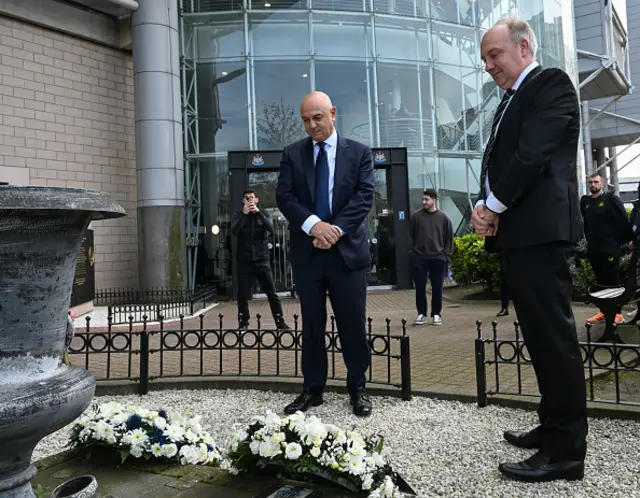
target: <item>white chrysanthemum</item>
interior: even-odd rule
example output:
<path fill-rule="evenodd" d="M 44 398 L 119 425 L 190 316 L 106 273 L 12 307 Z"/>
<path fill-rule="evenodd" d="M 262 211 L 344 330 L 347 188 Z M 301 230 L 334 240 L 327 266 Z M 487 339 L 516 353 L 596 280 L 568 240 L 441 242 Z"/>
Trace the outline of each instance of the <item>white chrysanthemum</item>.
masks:
<path fill-rule="evenodd" d="M 199 436 L 190 429 L 188 429 L 184 435 L 186 440 L 190 443 L 195 443 L 200 439 Z"/>
<path fill-rule="evenodd" d="M 108 424 L 102 420 L 99 420 L 95 427 L 95 437 L 100 440 L 106 440 L 109 436 L 113 435 L 113 427 Z"/>
<path fill-rule="evenodd" d="M 184 428 L 180 425 L 176 424 L 172 424 L 167 426 L 166 430 L 162 433 L 173 442 L 177 442 L 181 441 L 185 433 Z"/>
<path fill-rule="evenodd" d="M 158 429 L 162 430 L 166 429 L 167 425 L 167 420 L 162 417 L 155 417 L 153 423 Z"/>
<path fill-rule="evenodd" d="M 313 447 L 310 451 L 311 456 L 315 457 L 313 458 L 317 458 L 320 456 L 321 452 L 320 448 L 318 447 Z"/>
<path fill-rule="evenodd" d="M 356 440 L 353 440 L 348 443 L 348 451 L 353 455 L 360 457 L 364 456 L 366 454 L 366 450 L 364 444 L 361 444 L 361 442 Z"/>
<path fill-rule="evenodd" d="M 255 439 L 249 445 L 251 452 L 255 455 L 256 455 L 260 453 L 260 449 L 261 443 L 259 440 Z"/>
<path fill-rule="evenodd" d="M 293 442 L 294 443 L 289 443 L 286 447 L 285 454 L 286 458 L 290 460 L 295 460 L 299 458 L 302 454 L 302 448 L 300 444 Z"/>
<path fill-rule="evenodd" d="M 362 459 L 360 458 L 354 457 L 350 459 L 349 464 L 349 473 L 353 475 L 359 475 L 363 473 L 365 471 L 366 467 Z"/>
<path fill-rule="evenodd" d="M 392 480 L 389 476 L 385 476 L 383 484 L 383 491 L 382 495 L 386 498 L 393 498 L 396 494 L 396 489 L 397 489 Z"/>
<path fill-rule="evenodd" d="M 362 489 L 366 491 L 370 490 L 373 485 L 374 481 L 373 482 L 373 477 L 371 474 L 367 474 L 363 476 L 362 481 Z"/>
<path fill-rule="evenodd" d="M 274 443 L 280 443 L 284 442 L 286 438 L 285 434 L 281 432 L 277 432 L 271 436 L 271 440 L 272 439 Z"/>
<path fill-rule="evenodd" d="M 111 420 L 114 425 L 120 425 L 125 423 L 129 416 L 126 412 L 121 412 L 116 414 L 111 417 Z"/>
<path fill-rule="evenodd" d="M 143 454 L 144 451 L 142 446 L 132 446 L 130 450 L 131 457 L 132 456 L 136 458 L 140 458 L 144 455 Z"/>
<path fill-rule="evenodd" d="M 154 457 L 162 457 L 164 453 L 161 445 L 157 443 L 156 443 L 151 446 L 151 452 Z"/>
<path fill-rule="evenodd" d="M 163 448 L 164 455 L 169 458 L 172 458 L 177 455 L 178 451 L 176 444 L 170 443 L 172 444 L 165 445 Z"/>
<path fill-rule="evenodd" d="M 78 434 L 78 438 L 80 442 L 85 442 L 89 440 L 92 436 L 92 431 L 90 427 L 86 427 Z"/>
<path fill-rule="evenodd" d="M 131 444 L 135 446 L 139 446 L 142 445 L 147 442 L 149 438 L 147 434 L 142 430 L 144 429 L 135 429 L 131 434 Z"/>
<path fill-rule="evenodd" d="M 308 444 L 314 444 L 318 447 L 320 445 L 314 443 L 318 440 L 320 440 L 320 444 L 327 436 L 328 432 L 324 425 L 316 417 L 312 417 L 307 420 L 307 424 L 304 428 L 304 435 L 300 434 L 304 441 Z"/>

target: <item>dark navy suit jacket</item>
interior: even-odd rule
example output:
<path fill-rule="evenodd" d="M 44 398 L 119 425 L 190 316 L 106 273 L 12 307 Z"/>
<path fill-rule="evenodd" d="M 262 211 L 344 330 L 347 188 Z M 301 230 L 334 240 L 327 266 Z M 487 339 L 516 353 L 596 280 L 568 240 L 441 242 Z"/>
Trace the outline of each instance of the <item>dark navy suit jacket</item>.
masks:
<path fill-rule="evenodd" d="M 344 234 L 336 245 L 347 267 L 352 270 L 368 267 L 370 263 L 370 253 L 368 245 L 368 234 L 363 222 L 372 208 L 374 192 L 374 169 L 371 148 L 360 143 L 339 136 L 336 152 L 334 182 L 332 202 L 332 216 L 330 220 L 324 220 L 342 229 Z M 311 138 L 306 138 L 284 148 L 281 161 L 279 178 L 276 193 L 278 207 L 289 223 L 290 237 L 290 260 L 293 265 L 304 265 L 308 263 L 314 249 L 312 245 L 313 237 L 302 231 L 302 226 L 308 217 L 314 214 L 315 178 L 314 145 Z"/>

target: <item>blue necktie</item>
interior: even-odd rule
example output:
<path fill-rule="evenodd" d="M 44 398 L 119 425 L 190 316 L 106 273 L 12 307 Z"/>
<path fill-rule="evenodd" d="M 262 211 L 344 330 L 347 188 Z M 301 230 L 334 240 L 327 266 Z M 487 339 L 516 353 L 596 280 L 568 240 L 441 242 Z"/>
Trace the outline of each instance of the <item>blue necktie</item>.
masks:
<path fill-rule="evenodd" d="M 316 160 L 315 171 L 315 214 L 323 221 L 328 222 L 331 218 L 331 212 L 329 198 L 329 167 L 327 155 L 324 142 L 318 142 L 319 152 Z"/>

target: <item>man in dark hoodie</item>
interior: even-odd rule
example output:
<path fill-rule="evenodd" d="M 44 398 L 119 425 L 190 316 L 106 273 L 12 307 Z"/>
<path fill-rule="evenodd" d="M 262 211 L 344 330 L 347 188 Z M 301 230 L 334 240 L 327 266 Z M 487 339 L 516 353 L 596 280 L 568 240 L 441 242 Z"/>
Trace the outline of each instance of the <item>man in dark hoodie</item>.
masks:
<path fill-rule="evenodd" d="M 633 207 L 629 218 L 634 234 L 634 238 L 630 245 L 633 248 L 640 249 L 640 182 L 637 188 L 638 200 L 633 202 Z"/>

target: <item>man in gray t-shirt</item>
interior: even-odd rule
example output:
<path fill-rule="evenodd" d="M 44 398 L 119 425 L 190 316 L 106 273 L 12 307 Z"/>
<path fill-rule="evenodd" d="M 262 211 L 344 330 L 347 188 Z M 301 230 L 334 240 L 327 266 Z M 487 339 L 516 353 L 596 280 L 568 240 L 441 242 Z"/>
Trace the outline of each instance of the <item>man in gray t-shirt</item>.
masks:
<path fill-rule="evenodd" d="M 431 317 L 434 325 L 441 325 L 443 285 L 448 261 L 452 253 L 453 245 L 453 229 L 451 219 L 435 207 L 438 196 L 437 191 L 433 189 L 425 189 L 423 193 L 423 208 L 416 211 L 410 217 L 410 254 L 412 271 L 416 293 L 416 306 L 418 315 L 413 325 L 423 325 L 426 321 L 427 311 L 426 288 L 428 277 L 431 283 L 432 289 Z"/>

